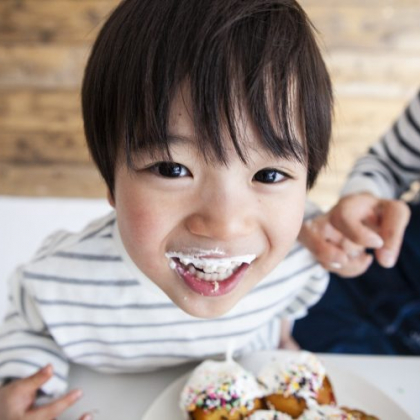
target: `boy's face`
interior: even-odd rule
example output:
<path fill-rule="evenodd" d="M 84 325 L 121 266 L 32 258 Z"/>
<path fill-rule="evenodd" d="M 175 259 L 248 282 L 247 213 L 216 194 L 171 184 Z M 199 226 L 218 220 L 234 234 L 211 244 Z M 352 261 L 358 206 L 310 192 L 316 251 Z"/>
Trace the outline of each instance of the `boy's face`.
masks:
<path fill-rule="evenodd" d="M 115 205 L 121 237 L 128 253 L 139 269 L 164 291 L 175 304 L 191 315 L 206 318 L 220 316 L 228 311 L 285 258 L 297 236 L 302 222 L 306 192 L 307 168 L 298 162 L 274 157 L 260 146 L 257 135 L 249 120 L 238 121 L 238 129 L 248 152 L 248 164 L 244 164 L 228 142 L 228 166 L 203 161 L 193 139 L 194 131 L 187 100 L 180 94 L 173 101 L 168 132 L 179 139 L 172 142 L 170 147 L 173 162 L 159 162 L 147 156 L 139 156 L 134 163 L 139 170 L 131 171 L 123 164 L 117 168 L 115 182 Z"/>

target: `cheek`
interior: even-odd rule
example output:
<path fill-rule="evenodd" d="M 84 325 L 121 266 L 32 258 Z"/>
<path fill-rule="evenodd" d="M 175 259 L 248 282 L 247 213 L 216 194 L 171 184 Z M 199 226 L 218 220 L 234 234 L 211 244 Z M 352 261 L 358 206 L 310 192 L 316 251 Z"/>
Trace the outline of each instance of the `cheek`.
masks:
<path fill-rule="evenodd" d="M 161 241 L 164 236 L 165 224 L 165 219 L 160 216 L 160 206 L 148 197 L 143 197 L 140 193 L 133 196 L 123 196 L 117 202 L 117 215 L 121 236 L 129 254 L 136 260 L 139 258 L 146 258 L 159 250 Z"/>
<path fill-rule="evenodd" d="M 303 192 L 292 195 L 289 199 L 285 200 L 270 208 L 270 213 L 268 218 L 271 222 L 268 228 L 270 244 L 279 250 L 284 255 L 288 252 L 297 238 L 301 227 L 304 214 L 305 201 L 306 197 L 306 189 Z"/>

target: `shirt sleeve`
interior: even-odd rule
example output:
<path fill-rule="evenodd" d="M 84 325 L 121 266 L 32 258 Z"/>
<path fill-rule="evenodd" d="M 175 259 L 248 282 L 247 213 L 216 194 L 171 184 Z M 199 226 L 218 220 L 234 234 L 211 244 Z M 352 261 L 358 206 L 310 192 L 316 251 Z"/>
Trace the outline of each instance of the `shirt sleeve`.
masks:
<path fill-rule="evenodd" d="M 281 317 L 286 318 L 292 321 L 306 316 L 309 308 L 317 303 L 325 292 L 329 282 L 329 273 L 321 265 L 316 262 L 315 261 L 313 267 L 305 273 L 304 277 L 305 277 L 299 290 L 285 308 L 282 312 Z M 306 252 L 310 252 L 305 249 Z"/>
<path fill-rule="evenodd" d="M 357 160 L 342 191 L 341 196 L 362 192 L 370 192 L 379 197 L 390 199 L 398 198 L 409 189 L 412 183 L 420 179 L 420 90 L 394 124 L 377 143 L 373 145 L 365 155 Z"/>
<path fill-rule="evenodd" d="M 21 269 L 17 269 L 11 278 L 9 284 L 8 309 L 4 320 L 0 327 L 0 386 L 9 378 L 23 378 L 31 375 L 47 364 L 52 364 L 54 371 L 54 376 L 42 387 L 42 391 L 49 396 L 54 396 L 64 393 L 67 387 L 68 362 L 65 356 L 49 334 L 43 322 L 36 304 L 30 294 L 26 289 L 21 274 Z"/>

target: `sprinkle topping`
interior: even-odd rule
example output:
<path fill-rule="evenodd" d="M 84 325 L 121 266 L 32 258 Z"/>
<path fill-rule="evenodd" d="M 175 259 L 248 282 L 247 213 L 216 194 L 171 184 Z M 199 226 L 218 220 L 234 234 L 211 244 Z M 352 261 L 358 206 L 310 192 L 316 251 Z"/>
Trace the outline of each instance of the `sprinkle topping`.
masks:
<path fill-rule="evenodd" d="M 208 411 L 222 408 L 227 410 L 228 412 L 233 413 L 243 407 L 250 411 L 254 406 L 254 400 L 262 396 L 262 391 L 253 375 L 245 370 L 235 362 L 231 361 L 226 361 L 220 362 L 208 360 L 199 365 L 193 372 L 190 378 L 182 391 L 180 404 L 183 411 L 189 412 L 194 411 L 197 407 Z"/>
<path fill-rule="evenodd" d="M 266 395 L 279 393 L 286 397 L 293 396 L 304 399 L 309 406 L 317 404 L 316 400 L 318 392 L 322 386 L 325 375 L 325 369 L 317 357 L 313 354 L 309 352 L 300 352 L 295 355 L 288 357 L 275 358 L 269 363 L 265 365 L 258 376 L 258 380 L 262 383 L 266 390 Z"/>

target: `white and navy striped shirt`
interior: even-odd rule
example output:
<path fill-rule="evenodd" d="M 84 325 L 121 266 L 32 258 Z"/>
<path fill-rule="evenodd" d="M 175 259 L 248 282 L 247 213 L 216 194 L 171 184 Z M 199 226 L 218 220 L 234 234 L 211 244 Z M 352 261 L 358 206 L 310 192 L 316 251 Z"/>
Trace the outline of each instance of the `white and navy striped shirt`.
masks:
<path fill-rule="evenodd" d="M 286 258 L 268 277 L 264 279 L 228 313 L 218 319 L 201 319 L 190 316 L 178 308 L 158 287 L 142 274 L 129 257 L 122 244 L 113 212 L 87 226 L 82 232 L 77 234 L 61 231 L 49 237 L 31 261 L 17 270 L 10 281 L 9 308 L 4 322 L 0 328 L 0 381 L 10 377 L 26 377 L 48 363 L 54 365 L 54 377 L 42 388 L 45 393 L 55 395 L 66 390 L 69 361 L 107 372 L 139 372 L 223 354 L 230 339 L 235 338 L 238 354 L 277 347 L 280 335 L 280 317 L 296 318 L 305 315 L 307 307 L 317 302 L 328 284 L 328 274 L 298 242 Z"/>
<path fill-rule="evenodd" d="M 368 191 L 379 197 L 390 199 L 400 198 L 403 193 L 409 190 L 413 182 L 420 180 L 420 90 L 405 110 L 381 140 L 370 148 L 367 154 L 357 160 L 342 191 L 342 196 L 354 193 Z"/>

